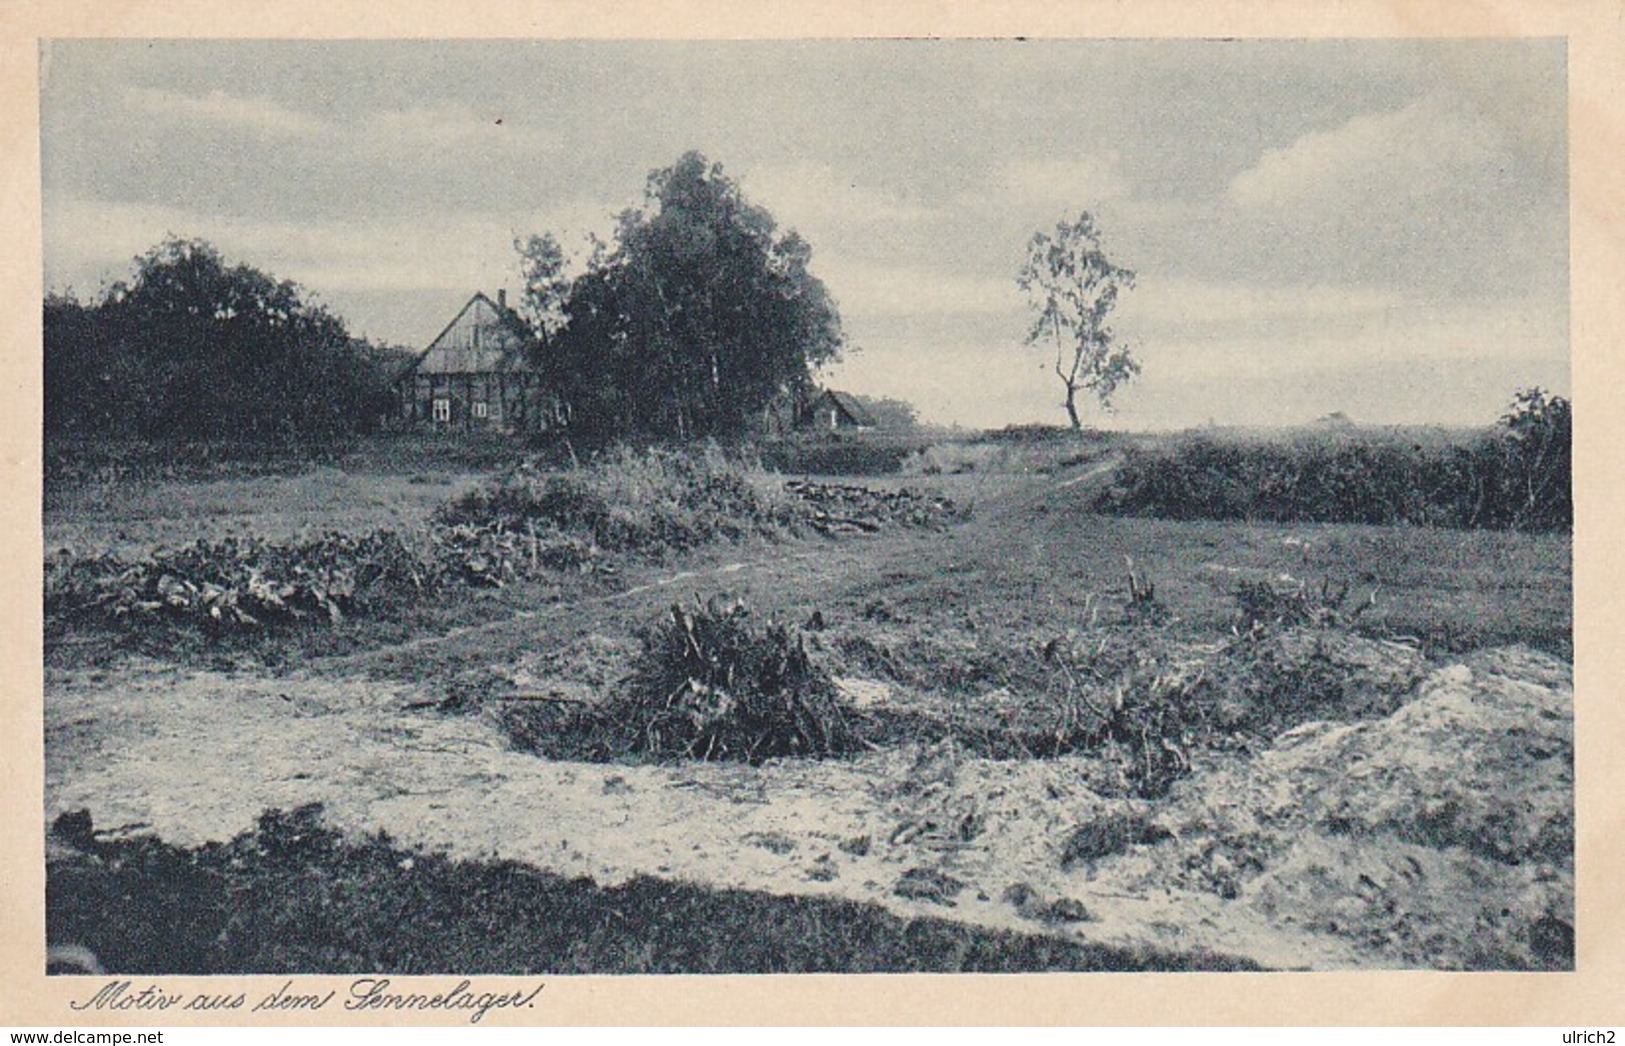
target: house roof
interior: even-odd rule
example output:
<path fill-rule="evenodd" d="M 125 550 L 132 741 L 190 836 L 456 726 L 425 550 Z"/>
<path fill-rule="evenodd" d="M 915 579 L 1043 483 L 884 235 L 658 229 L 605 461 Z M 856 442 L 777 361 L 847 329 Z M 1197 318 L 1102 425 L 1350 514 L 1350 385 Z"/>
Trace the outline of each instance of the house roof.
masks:
<path fill-rule="evenodd" d="M 849 394 L 826 388 L 821 394 L 812 400 L 813 406 L 826 399 L 834 404 L 854 425 L 871 427 L 876 424 L 869 412 Z"/>
<path fill-rule="evenodd" d="M 530 340 L 530 333 L 521 319 L 511 310 L 493 301 L 482 292 L 476 292 L 456 315 L 417 358 L 407 374 L 464 374 L 524 372 L 532 369 L 524 351 Z"/>

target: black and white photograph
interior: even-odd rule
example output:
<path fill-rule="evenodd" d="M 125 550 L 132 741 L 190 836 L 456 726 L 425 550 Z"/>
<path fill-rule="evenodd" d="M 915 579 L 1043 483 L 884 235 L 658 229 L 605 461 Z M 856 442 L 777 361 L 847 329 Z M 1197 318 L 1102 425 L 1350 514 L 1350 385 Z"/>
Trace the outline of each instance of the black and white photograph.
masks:
<path fill-rule="evenodd" d="M 655 39 L 42 39 L 38 46 L 42 259 L 44 948 L 50 970 L 95 988 L 181 975 L 343 975 L 398 1011 L 387 976 L 1576 970 L 1576 898 L 1569 45 L 1562 37 L 1033 38 Z"/>

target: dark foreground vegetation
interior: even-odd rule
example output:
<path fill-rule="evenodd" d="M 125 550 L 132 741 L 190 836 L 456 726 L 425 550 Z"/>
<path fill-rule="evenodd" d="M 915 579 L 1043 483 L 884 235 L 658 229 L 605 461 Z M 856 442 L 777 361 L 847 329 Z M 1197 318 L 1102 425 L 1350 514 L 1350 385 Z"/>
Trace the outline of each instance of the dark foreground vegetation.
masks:
<path fill-rule="evenodd" d="M 1466 441 L 1432 439 L 1425 443 L 1400 434 L 1326 432 L 1286 439 L 1240 439 L 1194 434 L 1151 449 L 1132 451 L 1098 507 L 1107 512 L 1177 519 L 1330 522 L 1540 531 L 1569 530 L 1573 522 L 1571 465 L 1572 417 L 1569 401 L 1534 390 L 1520 394 L 1498 428 Z"/>
<path fill-rule="evenodd" d="M 225 843 L 184 850 L 151 838 L 98 839 L 88 812 L 59 817 L 54 833 L 63 847 L 47 867 L 47 940 L 91 949 L 110 974 L 386 973 L 603 974 L 862 972 L 971 972 L 1219 970 L 1251 969 L 1251 964 L 1209 955 L 1177 955 L 984 929 L 931 918 L 902 918 L 872 904 L 699 887 L 641 877 L 610 888 L 507 861 L 465 861 L 396 847 L 384 833 L 351 842 L 323 826 L 318 806 L 263 813 L 255 828 Z"/>

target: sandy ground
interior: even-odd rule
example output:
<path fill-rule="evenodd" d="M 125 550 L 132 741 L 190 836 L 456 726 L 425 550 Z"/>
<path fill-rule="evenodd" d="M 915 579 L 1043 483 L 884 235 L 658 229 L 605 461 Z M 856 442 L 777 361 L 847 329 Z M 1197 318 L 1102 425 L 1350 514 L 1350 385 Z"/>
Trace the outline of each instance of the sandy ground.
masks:
<path fill-rule="evenodd" d="M 152 833 L 177 845 L 224 839 L 249 828 L 261 810 L 321 801 L 332 826 L 351 833 L 385 830 L 399 842 L 470 858 L 501 857 L 613 885 L 638 873 L 711 885 L 874 901 L 902 914 L 927 914 L 1031 933 L 1044 928 L 1026 915 L 1039 903 L 1069 898 L 1086 908 L 1091 920 L 1056 928 L 1093 941 L 1244 955 L 1271 966 L 1329 968 L 1361 965 L 1356 950 L 1274 925 L 1248 908 L 1191 888 L 1146 891 L 1145 870 L 1132 852 L 1088 868 L 1061 869 L 1061 847 L 1070 829 L 1103 813 L 1103 802 L 1080 784 L 1081 769 L 1067 760 L 1022 763 L 976 760 L 942 749 L 905 748 L 847 761 L 784 761 L 759 768 L 712 764 L 644 766 L 550 762 L 510 750 L 494 726 L 482 718 L 403 709 L 419 696 L 409 688 L 303 678 L 270 681 L 152 668 L 111 689 L 75 679 L 52 695 L 47 724 L 46 817 L 88 807 L 100 828 Z M 941 899 L 898 896 L 893 889 L 910 870 L 934 872 L 965 885 Z M 1014 905 L 1007 891 L 1020 882 L 1029 901 Z"/>
<path fill-rule="evenodd" d="M 1072 829 L 1127 808 L 1090 793 L 1076 759 L 992 763 L 939 747 L 905 747 L 851 760 L 788 760 L 767 765 L 603 765 L 545 761 L 510 749 L 487 719 L 407 708 L 422 696 L 408 686 L 297 677 L 276 680 L 141 667 L 113 686 L 84 676 L 59 679 L 47 708 L 45 818 L 85 806 L 103 831 L 150 832 L 180 846 L 230 838 L 251 825 L 263 809 L 322 802 L 332 826 L 356 834 L 386 830 L 402 845 L 444 850 L 461 858 L 507 858 L 609 885 L 642 874 L 711 885 L 872 901 L 901 914 L 927 914 L 1027 932 L 1061 932 L 1097 942 L 1236 955 L 1279 968 L 1346 968 L 1393 965 L 1400 954 L 1346 933 L 1328 932 L 1316 913 L 1340 897 L 1301 897 L 1327 861 L 1351 875 L 1374 860 L 1344 839 L 1287 825 L 1297 842 L 1231 897 L 1211 886 L 1216 841 L 1250 837 L 1296 802 L 1291 770 L 1309 759 L 1302 740 L 1337 742 L 1351 726 L 1293 731 L 1292 744 L 1248 766 L 1215 769 L 1220 799 L 1192 782 L 1156 816 L 1174 835 L 1063 868 L 1063 847 Z M 1421 855 L 1434 883 L 1457 882 L 1433 850 Z M 1062 900 L 1072 922 L 1037 918 Z M 1379 858 L 1392 864 L 1405 856 L 1388 843 Z M 1253 818 L 1245 833 L 1224 819 Z M 1300 866 L 1290 885 L 1281 876 L 1295 862 Z"/>

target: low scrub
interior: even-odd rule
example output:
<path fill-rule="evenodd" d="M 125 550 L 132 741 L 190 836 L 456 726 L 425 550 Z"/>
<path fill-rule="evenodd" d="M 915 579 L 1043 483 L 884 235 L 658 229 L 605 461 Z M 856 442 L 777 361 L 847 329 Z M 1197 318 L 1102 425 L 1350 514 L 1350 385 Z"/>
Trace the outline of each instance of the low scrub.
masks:
<path fill-rule="evenodd" d="M 599 565 L 598 549 L 580 539 L 548 529 L 520 533 L 466 524 L 439 524 L 411 538 L 383 529 L 357 537 L 333 532 L 304 542 L 278 543 L 252 537 L 202 541 L 178 550 L 160 549 L 147 558 L 129 561 L 112 555 L 78 556 L 64 550 L 45 562 L 44 607 L 48 635 L 73 625 L 139 629 L 153 625 L 219 637 L 279 632 L 302 626 L 338 624 L 348 618 L 390 618 L 403 616 L 427 596 L 449 586 L 496 587 L 545 572 L 593 570 Z"/>
<path fill-rule="evenodd" d="M 1222 438 L 1203 434 L 1185 436 L 1159 448 L 1132 450 L 1112 485 L 1096 505 L 1106 512 L 1178 519 L 1328 522 L 1546 531 L 1572 528 L 1571 415 L 1568 401 L 1536 391 L 1521 394 L 1497 428 L 1466 440 L 1418 442 L 1399 434 L 1324 432 L 1283 439 Z"/>
<path fill-rule="evenodd" d="M 793 523 L 793 513 L 773 478 L 754 463 L 729 457 L 713 444 L 697 454 L 657 448 L 640 451 L 622 449 L 608 453 L 587 467 L 553 473 L 523 467 L 442 507 L 434 521 L 443 526 L 482 528 L 491 532 L 530 535 L 538 532 L 566 535 L 599 548 L 655 556 L 688 549 L 722 538 L 738 538 L 751 534 L 773 534 Z"/>
<path fill-rule="evenodd" d="M 892 525 L 936 529 L 968 519 L 971 506 L 960 506 L 948 498 L 905 488 L 893 491 L 877 490 L 864 486 L 792 480 L 783 485 L 785 492 L 795 500 L 808 525 L 823 534 L 873 533 Z"/>
<path fill-rule="evenodd" d="M 759 445 L 763 463 L 782 473 L 796 475 L 854 476 L 875 476 L 895 474 L 902 470 L 906 459 L 924 446 L 924 437 L 915 434 L 892 436 L 885 435 L 821 436 L 765 440 Z"/>
<path fill-rule="evenodd" d="M 1039 434 L 1029 434 L 1027 428 L 1000 431 L 969 440 L 947 440 L 924 447 L 905 458 L 900 468 L 903 474 L 913 476 L 1026 473 L 1031 474 L 1048 474 L 1101 459 L 1111 448 L 1107 438 L 1098 434 L 1076 434 L 1068 430 L 1052 430 L 1034 426 Z"/>
<path fill-rule="evenodd" d="M 1120 613 L 1103 615 L 1087 607 L 1081 625 L 1035 646 L 1025 637 L 979 627 L 971 636 L 894 632 L 888 637 L 849 631 L 834 638 L 831 647 L 856 676 L 882 678 L 905 689 L 895 702 L 865 708 L 864 736 L 877 743 L 950 740 L 984 757 L 1030 759 L 1087 754 L 1089 786 L 1103 795 L 1156 798 L 1187 773 L 1205 752 L 1259 749 L 1286 730 L 1317 717 L 1345 721 L 1389 714 L 1412 693 L 1427 665 L 1417 648 L 1352 632 L 1375 593 L 1335 584 L 1272 589 L 1247 584 L 1237 589 L 1233 632 L 1203 641 L 1161 606 L 1152 580 L 1130 565 L 1128 590 Z"/>
<path fill-rule="evenodd" d="M 1027 972 L 1057 970 L 1243 969 L 1252 965 L 1208 955 L 1179 955 L 983 929 L 949 921 L 895 916 L 875 905 L 821 897 L 785 897 L 637 877 L 611 888 L 510 861 L 463 860 L 400 845 L 383 833 L 347 839 L 326 825 L 319 806 L 263 813 L 252 831 L 187 850 L 151 837 L 100 838 L 87 811 L 57 820 L 57 847 L 46 868 L 45 932 L 52 945 L 75 944 L 114 975 L 371 974 L 642 974 L 940 972 Z"/>
<path fill-rule="evenodd" d="M 1240 581 L 1234 592 L 1237 608 L 1235 627 L 1237 632 L 1252 632 L 1269 628 L 1311 627 L 1315 628 L 1352 626 L 1358 618 L 1376 604 L 1377 594 L 1373 589 L 1363 601 L 1352 597 L 1352 586 L 1346 582 L 1335 585 L 1327 578 L 1315 589 L 1302 580 L 1286 588 L 1268 581 Z"/>
<path fill-rule="evenodd" d="M 786 484 L 750 460 L 727 456 L 714 445 L 698 452 L 617 450 L 587 465 L 553 473 L 525 466 L 443 505 L 412 540 L 387 530 L 356 537 L 332 533 L 310 541 L 286 543 L 236 537 L 158 552 L 139 560 L 60 553 L 46 562 L 43 605 L 51 632 L 76 624 L 122 627 L 149 622 L 220 636 L 274 631 L 297 625 L 338 623 L 346 618 L 400 615 L 430 593 L 444 587 L 495 588 L 549 573 L 611 571 L 616 553 L 657 560 L 716 541 L 779 535 L 806 527 L 832 534 L 891 525 L 939 526 L 964 517 L 948 500 L 911 493 Z"/>
<path fill-rule="evenodd" d="M 380 531 L 358 538 L 333 533 L 303 543 L 281 544 L 251 538 L 202 541 L 180 550 L 161 550 L 149 559 L 129 563 L 112 556 L 79 557 L 64 553 L 47 561 L 44 582 L 44 608 L 48 624 L 85 620 L 102 623 L 147 621 L 194 626 L 211 633 L 241 632 L 308 622 L 336 622 L 349 615 L 367 616 L 401 609 L 441 583 L 442 566 L 392 532 Z"/>
<path fill-rule="evenodd" d="M 673 605 L 663 621 L 643 636 L 643 648 L 624 689 L 607 711 L 612 720 L 625 725 L 625 747 L 650 754 L 705 759 L 732 759 L 757 762 L 770 757 L 837 754 L 855 748 L 856 741 L 829 676 L 809 660 L 803 640 L 781 624 L 769 622 L 761 631 L 751 626 L 748 609 L 740 602 L 724 603 L 714 599 L 691 609 Z"/>
<path fill-rule="evenodd" d="M 1139 626 L 1080 636 L 1050 645 L 1045 654 L 1055 673 L 1050 698 L 1056 710 L 1057 750 L 1095 752 L 1102 760 L 1101 774 L 1090 784 L 1104 794 L 1157 798 L 1192 769 L 1193 759 L 1203 751 L 1256 749 L 1295 726 L 1319 717 L 1343 721 L 1386 714 L 1396 709 L 1422 677 L 1422 661 L 1414 650 L 1360 637 L 1339 628 L 1260 628 L 1221 644 L 1200 646 L 1177 640 L 1164 629 Z"/>
<path fill-rule="evenodd" d="M 42 477 L 46 504 L 83 488 L 110 490 L 125 485 L 175 480 L 198 481 L 259 476 L 295 475 L 319 466 L 339 466 L 350 441 L 309 445 L 282 441 L 247 442 L 214 440 L 149 440 L 113 437 L 72 439 L 49 433 L 45 444 Z"/>

